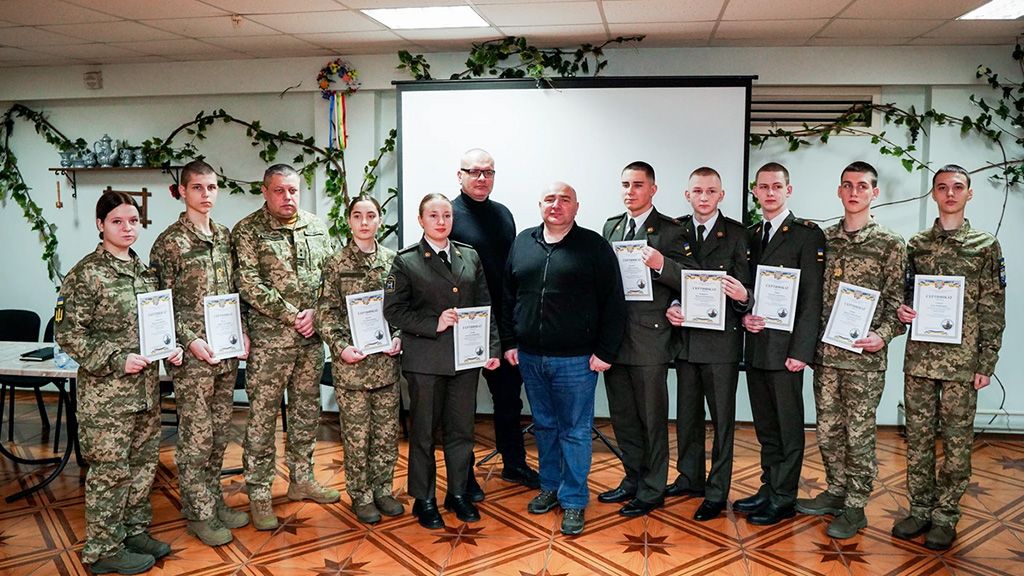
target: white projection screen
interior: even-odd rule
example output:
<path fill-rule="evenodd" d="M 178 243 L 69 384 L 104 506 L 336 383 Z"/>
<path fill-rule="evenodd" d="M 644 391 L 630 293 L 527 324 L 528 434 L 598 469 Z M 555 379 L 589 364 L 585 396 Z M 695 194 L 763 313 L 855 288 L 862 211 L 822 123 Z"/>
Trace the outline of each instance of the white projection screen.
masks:
<path fill-rule="evenodd" d="M 742 221 L 746 205 L 750 89 L 754 76 L 722 77 L 630 77 L 557 80 L 543 87 L 531 80 L 418 81 L 397 83 L 399 138 L 400 241 L 403 247 L 418 241 L 422 233 L 416 219 L 419 200 L 427 193 L 440 192 L 453 199 L 459 192 L 457 174 L 462 153 L 471 148 L 484 148 L 495 158 L 495 183 L 491 198 L 510 207 L 519 231 L 540 224 L 538 198 L 549 183 L 561 179 L 576 188 L 581 207 L 576 222 L 599 233 L 606 218 L 623 212 L 619 186 L 621 169 L 631 161 L 643 160 L 655 167 L 658 187 L 654 202 L 659 211 L 674 217 L 692 212 L 683 195 L 690 172 L 699 166 L 711 166 L 721 173 L 726 194 L 721 208 L 727 216 Z"/>

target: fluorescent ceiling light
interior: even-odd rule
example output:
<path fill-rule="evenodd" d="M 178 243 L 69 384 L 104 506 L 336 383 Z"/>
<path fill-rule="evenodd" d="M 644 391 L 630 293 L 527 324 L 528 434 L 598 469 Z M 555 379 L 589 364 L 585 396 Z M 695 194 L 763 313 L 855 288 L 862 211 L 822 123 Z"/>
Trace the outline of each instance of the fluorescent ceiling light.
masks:
<path fill-rule="evenodd" d="M 1024 13 L 1024 0 L 991 0 L 991 1 L 959 17 L 958 20 L 1012 20 L 1020 18 Z"/>
<path fill-rule="evenodd" d="M 447 6 L 440 7 L 399 8 L 387 9 L 363 9 L 363 13 L 391 29 L 428 29 L 485 27 L 490 26 L 470 6 Z"/>

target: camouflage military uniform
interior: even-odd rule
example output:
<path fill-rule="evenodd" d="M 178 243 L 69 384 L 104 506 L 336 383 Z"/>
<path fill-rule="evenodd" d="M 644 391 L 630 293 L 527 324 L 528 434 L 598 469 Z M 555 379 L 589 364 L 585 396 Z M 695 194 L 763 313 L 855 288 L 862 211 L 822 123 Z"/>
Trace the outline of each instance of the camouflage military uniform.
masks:
<path fill-rule="evenodd" d="M 333 251 L 333 243 L 323 222 L 313 214 L 299 209 L 295 223 L 287 224 L 278 222 L 264 206 L 240 221 L 232 230 L 232 242 L 235 253 L 235 283 L 242 299 L 248 307 L 245 317 L 251 342 L 246 385 L 250 406 L 244 444 L 244 467 L 250 498 L 269 500 L 274 471 L 276 418 L 285 387 L 288 393 L 288 428 L 286 458 L 293 483 L 313 480 L 312 458 L 320 413 L 320 394 L 319 385 L 324 359 L 322 340 L 317 334 L 305 339 L 292 326 L 298 313 L 315 305 L 320 283 L 322 265 Z"/>
<path fill-rule="evenodd" d="M 815 354 L 814 387 L 817 418 L 817 439 L 825 467 L 828 491 L 835 496 L 845 496 L 845 506 L 851 508 L 865 508 L 877 473 L 876 446 L 876 412 L 884 387 L 887 358 L 885 347 L 876 352 L 859 354 L 819 341 Z M 862 229 L 851 234 L 844 231 L 842 221 L 825 230 L 826 252 L 821 329 L 823 335 L 841 281 L 881 292 L 870 329 L 887 343 L 905 331 L 895 314 L 903 298 L 902 273 L 906 265 L 906 251 L 903 238 L 871 220 Z"/>
<path fill-rule="evenodd" d="M 352 241 L 346 246 L 330 257 L 324 267 L 321 294 L 317 304 L 316 327 L 331 350 L 333 380 L 340 413 L 341 434 L 344 444 L 346 489 L 354 506 L 366 505 L 392 493 L 393 474 L 397 456 L 399 395 L 398 385 L 400 364 L 398 358 L 381 353 L 372 354 L 355 364 L 346 364 L 341 358 L 343 349 L 352 344 L 345 295 L 384 289 L 384 279 L 396 256 L 396 252 L 378 244 L 374 254 L 364 254 Z"/>
<path fill-rule="evenodd" d="M 139 352 L 136 295 L 159 289 L 157 276 L 131 250 L 129 262 L 119 260 L 100 246 L 76 265 L 65 277 L 56 309 L 56 340 L 80 365 L 77 375 L 79 432 L 82 451 L 88 465 L 85 498 L 86 538 L 81 560 L 88 565 L 120 551 L 125 538 L 146 532 L 152 518 L 150 491 L 158 461 L 159 430 L 158 361 L 138 373 L 125 375 L 124 369 L 128 354 Z"/>
<path fill-rule="evenodd" d="M 972 229 L 968 220 L 957 230 L 944 232 L 937 220 L 933 227 L 914 236 L 908 245 L 907 289 L 906 302 L 912 306 L 912 281 L 915 274 L 964 276 L 966 280 L 964 299 L 962 341 L 960 346 L 908 340 L 904 362 L 905 382 L 904 398 L 908 447 L 907 481 L 912 515 L 937 525 L 955 526 L 960 516 L 959 501 L 967 487 L 971 473 L 971 451 L 977 394 L 973 386 L 974 374 L 992 375 L 997 362 L 1005 321 L 1005 280 L 1000 245 L 994 237 L 983 231 Z M 938 432 L 942 436 L 944 459 L 941 468 L 936 474 L 935 438 Z"/>
<path fill-rule="evenodd" d="M 213 366 L 186 351 L 181 367 L 168 367 L 174 381 L 179 436 L 175 459 L 177 465 L 183 516 L 192 521 L 208 520 L 213 517 L 222 500 L 220 476 L 231 417 L 233 393 L 238 365 L 237 359 L 226 359 Z M 212 235 L 207 235 L 196 228 L 183 212 L 178 220 L 170 226 L 156 239 L 151 254 L 151 262 L 160 277 L 161 288 L 172 289 L 178 339 L 187 347 L 198 338 L 206 340 L 203 302 L 204 296 L 228 294 L 234 291 L 231 276 L 233 266 L 229 230 L 224 226 L 211 222 Z"/>

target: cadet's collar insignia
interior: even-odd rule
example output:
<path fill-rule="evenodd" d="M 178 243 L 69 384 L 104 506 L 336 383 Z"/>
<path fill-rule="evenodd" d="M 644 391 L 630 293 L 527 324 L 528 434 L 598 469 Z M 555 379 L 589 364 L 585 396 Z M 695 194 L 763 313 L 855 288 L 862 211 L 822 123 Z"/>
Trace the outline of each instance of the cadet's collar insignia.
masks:
<path fill-rule="evenodd" d="M 824 255 L 825 251 L 824 248 L 817 248 L 817 261 L 819 262 L 823 262 L 824 260 Z M 784 231 L 787 228 L 783 228 Z"/>
<path fill-rule="evenodd" d="M 621 226 L 620 224 L 618 224 L 613 228 L 615 229 L 612 229 L 617 231 Z"/>
<path fill-rule="evenodd" d="M 788 225 L 784 225 L 782 228 L 782 232 L 787 232 L 789 231 L 789 227 Z"/>
<path fill-rule="evenodd" d="M 388 293 L 395 293 L 395 288 L 396 280 L 393 274 L 387 277 L 385 281 L 385 291 Z"/>
<path fill-rule="evenodd" d="M 1000 283 L 1003 288 L 1007 287 L 1006 272 L 1005 259 L 1001 256 L 998 261 L 999 263 L 999 273 Z"/>
<path fill-rule="evenodd" d="M 433 254 L 429 251 L 425 251 L 424 253 L 424 257 L 426 258 L 430 258 L 432 255 Z"/>
<path fill-rule="evenodd" d="M 64 296 L 58 296 L 56 304 L 54 314 L 54 321 L 56 324 L 60 324 L 64 317 Z M 1005 281 L 1004 284 L 1005 287 Z"/>
<path fill-rule="evenodd" d="M 454 250 L 455 254 L 461 257 L 461 251 L 457 250 Z"/>
<path fill-rule="evenodd" d="M 726 234 L 722 231 L 718 231 L 716 234 L 716 237 L 719 238 L 723 238 L 725 235 Z"/>
<path fill-rule="evenodd" d="M 646 229 L 646 233 L 651 234 L 655 232 L 655 231 L 654 227 L 649 227 Z"/>

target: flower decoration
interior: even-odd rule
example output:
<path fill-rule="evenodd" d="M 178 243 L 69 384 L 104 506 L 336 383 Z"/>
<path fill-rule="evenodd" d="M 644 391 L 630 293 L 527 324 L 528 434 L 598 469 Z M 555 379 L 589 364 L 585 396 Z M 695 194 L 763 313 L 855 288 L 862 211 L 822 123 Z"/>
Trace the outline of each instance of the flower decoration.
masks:
<path fill-rule="evenodd" d="M 339 94 L 350 94 L 356 92 L 359 86 L 358 77 L 358 72 L 347 63 L 339 58 L 330 62 L 321 69 L 317 77 L 318 86 L 324 99 L 330 99 L 332 95 Z M 336 83 L 339 80 L 346 87 L 342 90 L 337 90 L 331 89 L 331 85 Z"/>

